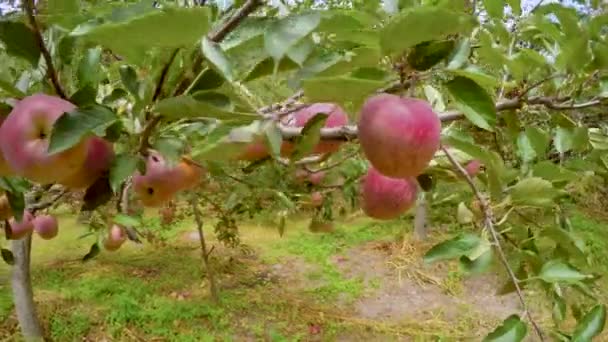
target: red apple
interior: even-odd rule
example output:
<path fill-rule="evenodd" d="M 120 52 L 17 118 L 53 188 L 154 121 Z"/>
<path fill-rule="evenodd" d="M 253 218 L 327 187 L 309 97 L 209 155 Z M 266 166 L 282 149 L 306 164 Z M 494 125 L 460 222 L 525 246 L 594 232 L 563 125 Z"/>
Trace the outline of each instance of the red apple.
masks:
<path fill-rule="evenodd" d="M 465 167 L 465 169 L 468 174 L 470 177 L 474 177 L 480 172 L 482 164 L 481 163 L 479 160 L 471 160 Z"/>
<path fill-rule="evenodd" d="M 36 94 L 24 98 L 16 104 L 0 127 L 0 150 L 11 169 L 17 174 L 37 183 L 47 184 L 56 182 L 68 175 L 75 173 L 85 161 L 87 149 L 86 139 L 83 139 L 73 147 L 58 153 L 52 154 L 48 152 L 50 138 L 55 121 L 66 112 L 72 111 L 77 107 L 69 102 L 58 97 L 41 94 Z"/>
<path fill-rule="evenodd" d="M 58 221 L 54 216 L 50 215 L 43 215 L 35 217 L 32 221 L 33 229 L 42 239 L 49 240 L 57 236 L 58 232 Z"/>
<path fill-rule="evenodd" d="M 311 194 L 311 205 L 314 207 L 320 207 L 323 203 L 324 199 L 323 194 L 317 191 L 316 191 L 312 193 Z"/>
<path fill-rule="evenodd" d="M 1 150 L 0 151 L 0 177 L 5 176 L 9 176 L 13 174 L 14 173 L 12 169 L 8 163 L 5 159 Z M 0 126 L 1 128 L 3 121 L 4 123 L 5 118 L 4 116 L 0 116 Z"/>
<path fill-rule="evenodd" d="M 104 248 L 109 251 L 115 251 L 119 249 L 123 244 L 126 241 L 127 237 L 125 232 L 121 226 L 114 224 L 110 229 L 107 236 L 104 238 L 103 243 Z"/>
<path fill-rule="evenodd" d="M 362 178 L 361 201 L 362 208 L 365 214 L 370 217 L 381 220 L 388 220 L 396 218 L 403 214 L 415 204 L 418 190 L 415 178 L 392 178 L 385 176 L 371 166 L 366 175 Z"/>
<path fill-rule="evenodd" d="M 96 136 L 87 139 L 87 155 L 83 165 L 77 172 L 58 182 L 59 183 L 69 188 L 76 189 L 85 189 L 92 185 L 98 179 L 102 176 L 104 172 L 108 171 L 112 163 L 115 156 L 112 144 L 104 139 Z"/>
<path fill-rule="evenodd" d="M 34 217 L 29 211 L 24 211 L 23 216 L 21 221 L 17 221 L 14 217 L 9 220 L 9 229 L 11 232 L 11 239 L 16 240 L 20 239 L 24 237 L 34 229 L 32 222 Z"/>
<path fill-rule="evenodd" d="M 320 171 L 318 172 L 312 173 L 309 175 L 309 179 L 310 183 L 314 185 L 318 185 L 321 184 L 321 183 L 325 177 L 325 173 L 324 171 Z"/>
<path fill-rule="evenodd" d="M 340 127 L 348 124 L 348 115 L 341 107 L 336 104 L 330 103 L 316 103 L 295 112 L 283 120 L 286 125 L 296 127 L 304 127 L 308 121 L 319 113 L 329 114 L 325 122 L 324 128 Z M 312 153 L 317 154 L 333 153 L 337 151 L 343 142 L 341 141 L 321 141 L 314 149 Z M 293 143 L 289 141 L 284 141 L 281 150 L 281 155 L 288 156 L 292 154 L 295 147 Z"/>
<path fill-rule="evenodd" d="M 427 102 L 419 99 L 405 98 L 390 94 L 381 94 L 368 97 L 361 110 L 358 125 L 359 141 L 365 156 L 377 171 L 388 177 L 400 178 L 415 177 L 424 171 L 434 156 L 440 145 L 441 122 L 438 116 Z"/>
<path fill-rule="evenodd" d="M 175 194 L 179 191 L 181 177 L 177 168 L 170 165 L 161 154 L 152 150 L 147 158 L 146 167 L 146 172 L 143 176 L 137 171 L 133 178 L 133 189 L 145 207 L 159 207 L 172 199 Z"/>

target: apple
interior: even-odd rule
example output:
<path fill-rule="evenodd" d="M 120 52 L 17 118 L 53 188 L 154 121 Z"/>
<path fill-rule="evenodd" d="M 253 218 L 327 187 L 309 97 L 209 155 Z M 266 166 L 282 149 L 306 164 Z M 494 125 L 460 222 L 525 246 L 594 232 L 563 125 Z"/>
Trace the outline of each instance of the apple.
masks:
<path fill-rule="evenodd" d="M 332 103 L 316 103 L 295 112 L 289 116 L 282 120 L 287 126 L 298 127 L 304 127 L 308 122 L 311 119 L 319 113 L 324 113 L 328 115 L 324 125 L 324 128 L 340 127 L 348 124 L 349 119 L 347 114 L 339 105 Z M 314 149 L 312 153 L 315 154 L 320 154 L 333 153 L 337 151 L 343 142 L 341 141 L 321 141 Z M 295 146 L 293 142 L 289 141 L 284 141 L 281 147 L 281 155 L 287 157 L 293 153 Z"/>
<path fill-rule="evenodd" d="M 50 215 L 43 215 L 35 217 L 32 221 L 33 229 L 42 239 L 49 240 L 57 236 L 58 232 L 58 221 L 54 216 Z"/>
<path fill-rule="evenodd" d="M 34 216 L 28 211 L 24 211 L 23 216 L 21 221 L 17 221 L 15 217 L 14 217 L 9 220 L 9 229 L 11 232 L 11 240 L 17 240 L 25 237 L 28 233 L 32 232 L 34 228 L 32 223 Z"/>
<path fill-rule="evenodd" d="M 114 224 L 110 229 L 107 236 L 104 238 L 103 243 L 104 248 L 109 251 L 115 251 L 119 249 L 123 245 L 127 238 L 126 234 L 124 230 L 121 226 Z"/>
<path fill-rule="evenodd" d="M 418 185 L 415 178 L 409 178 L 405 179 L 399 178 L 392 178 L 385 176 L 371 166 L 362 179 L 361 198 L 361 205 L 365 214 L 370 217 L 381 220 L 390 220 L 398 217 L 407 211 L 415 204 L 418 190 Z"/>
<path fill-rule="evenodd" d="M 396 178 L 416 177 L 425 170 L 439 148 L 440 144 L 441 122 L 438 116 L 427 102 L 413 98 L 402 98 L 396 95 L 388 94 L 378 94 L 368 98 L 361 109 L 358 124 L 359 141 L 365 156 L 376 170 L 386 176 Z"/>
<path fill-rule="evenodd" d="M 5 176 L 9 176 L 13 174 L 14 173 L 12 169 L 8 163 L 5 159 L 1 150 L 0 151 L 0 177 Z M 5 118 L 4 116 L 0 116 L 0 126 L 1 128 L 3 121 L 4 123 Z"/>
<path fill-rule="evenodd" d="M 150 151 L 146 163 L 146 172 L 143 176 L 137 170 L 133 178 L 133 189 L 141 201 L 142 204 L 147 207 L 159 207 L 173 198 L 176 193 L 180 190 L 180 186 L 184 186 L 180 173 L 179 169 L 170 165 L 161 154 L 156 151 Z"/>
<path fill-rule="evenodd" d="M 93 136 L 87 140 L 87 155 L 84 163 L 78 171 L 66 178 L 58 182 L 59 183 L 71 189 L 85 189 L 89 187 L 103 175 L 103 173 L 109 170 L 114 159 L 115 155 L 112 144 L 104 139 L 96 136 Z"/>
<path fill-rule="evenodd" d="M 84 163 L 87 152 L 87 144 L 86 139 L 82 139 L 74 146 L 64 151 L 53 154 L 48 153 L 50 138 L 55 121 L 65 113 L 76 109 L 75 105 L 58 97 L 41 94 L 35 94 L 24 98 L 15 105 L 0 127 L 0 150 L 9 166 L 15 173 L 32 181 L 43 184 L 48 184 L 56 182 L 68 175 L 75 173 Z"/>

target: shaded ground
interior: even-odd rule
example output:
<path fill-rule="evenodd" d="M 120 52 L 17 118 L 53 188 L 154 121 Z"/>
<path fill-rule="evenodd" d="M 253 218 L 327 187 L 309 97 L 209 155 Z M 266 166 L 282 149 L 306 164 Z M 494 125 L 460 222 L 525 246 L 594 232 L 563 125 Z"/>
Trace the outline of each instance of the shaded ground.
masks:
<path fill-rule="evenodd" d="M 79 259 L 89 250 L 91 239 L 78 239 L 83 231 L 69 215 L 61 218 L 61 235 L 53 241 L 34 241 L 34 278 L 35 294 L 49 336 L 55 341 L 234 341 L 405 341 L 478 340 L 509 314 L 520 313 L 517 298 L 513 295 L 499 296 L 495 294 L 504 279 L 495 274 L 466 278 L 453 263 L 423 265 L 420 257 L 432 244 L 433 237 L 428 243 L 396 242 L 395 238 L 407 223 L 379 224 L 366 219 L 355 219 L 339 224 L 336 232 L 329 234 L 312 234 L 306 230 L 306 221 L 293 220 L 282 239 L 273 228 L 249 224 L 241 225 L 242 239 L 249 249 L 226 249 L 212 239 L 214 268 L 221 288 L 221 304 L 211 303 L 207 278 L 202 270 L 197 238 L 191 222 L 178 223 L 164 247 L 146 244 L 139 246 L 130 243 L 116 253 L 103 253 L 84 265 Z M 6 279 L 9 268 L 2 264 L 0 268 L 0 341 L 17 341 L 18 332 Z"/>

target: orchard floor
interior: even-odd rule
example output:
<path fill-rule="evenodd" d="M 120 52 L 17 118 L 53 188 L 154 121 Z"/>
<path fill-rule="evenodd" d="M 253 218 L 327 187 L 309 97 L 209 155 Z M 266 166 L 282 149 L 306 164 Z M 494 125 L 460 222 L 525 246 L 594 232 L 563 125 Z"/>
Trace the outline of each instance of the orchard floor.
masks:
<path fill-rule="evenodd" d="M 505 279 L 498 264 L 489 275 L 466 278 L 455 263 L 422 264 L 421 255 L 451 227 L 435 228 L 429 240 L 422 243 L 409 239 L 410 220 L 382 224 L 357 216 L 339 222 L 334 233 L 316 234 L 307 231 L 307 220 L 294 219 L 288 222 L 284 236 L 280 237 L 275 228 L 253 223 L 242 223 L 240 229 L 245 248 L 227 249 L 211 238 L 213 262 L 220 286 L 220 304 L 212 303 L 201 262 L 199 244 L 192 222 L 184 221 L 174 228 L 165 247 L 128 243 L 115 253 L 103 252 L 87 264 L 80 261 L 90 247 L 92 237 L 77 239 L 84 231 L 69 214 L 60 216 L 62 232 L 56 239 L 49 241 L 34 240 L 33 279 L 36 300 L 49 338 L 55 341 L 398 341 L 478 341 L 503 319 L 514 313 L 521 313 L 517 297 L 512 294 L 501 296 L 496 294 Z M 4 263 L 0 267 L 0 341 L 20 341 L 8 284 L 9 268 Z M 536 319 L 549 325 L 550 312 L 540 292 L 529 291 L 527 296 Z M 590 220 L 579 214 L 573 220 L 575 226 L 590 236 L 601 235 L 607 224 Z M 596 239 L 592 251 L 606 253 L 608 246 L 598 245 L 603 239 Z M 405 230 L 405 240 L 396 237 Z"/>

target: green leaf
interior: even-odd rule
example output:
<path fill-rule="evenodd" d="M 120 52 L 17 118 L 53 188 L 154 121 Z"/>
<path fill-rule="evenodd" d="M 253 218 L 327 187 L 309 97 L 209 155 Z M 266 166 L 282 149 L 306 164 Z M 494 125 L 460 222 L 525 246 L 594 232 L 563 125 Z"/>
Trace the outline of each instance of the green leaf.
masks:
<path fill-rule="evenodd" d="M 276 157 L 276 156 L 280 156 L 281 147 L 283 140 L 281 132 L 279 126 L 273 123 L 268 125 L 267 129 L 265 131 L 266 142 L 269 147 L 272 155 Z"/>
<path fill-rule="evenodd" d="M 109 48 L 115 53 L 124 57 L 132 63 L 140 63 L 145 60 L 140 57 L 152 48 L 163 48 L 172 49 L 184 47 L 189 48 L 209 32 L 211 15 L 209 7 L 196 7 L 188 8 L 182 7 L 167 7 L 146 12 L 141 15 L 135 15 L 125 20 L 119 21 L 111 21 L 97 26 L 89 25 L 80 25 L 71 32 L 71 36 L 80 36 L 90 41 L 95 42 Z"/>
<path fill-rule="evenodd" d="M 98 243 L 96 242 L 97 243 L 92 244 L 89 251 L 82 259 L 83 262 L 89 261 L 90 260 L 97 256 L 99 254 L 100 250 Z"/>
<path fill-rule="evenodd" d="M 15 261 L 14 260 L 14 256 L 10 250 L 2 248 L 1 250 L 0 248 L 0 253 L 2 258 L 5 262 L 6 264 L 10 265 L 14 265 Z"/>
<path fill-rule="evenodd" d="M 1 70 L 0 71 L 0 89 L 4 90 L 8 95 L 14 96 L 18 98 L 22 98 L 26 96 L 26 94 L 17 88 L 9 75 L 5 72 Z"/>
<path fill-rule="evenodd" d="M 573 143 L 573 135 L 571 130 L 560 127 L 557 127 L 555 135 L 554 142 L 556 150 L 560 153 L 564 153 L 572 149 Z"/>
<path fill-rule="evenodd" d="M 517 152 L 520 157 L 525 164 L 531 161 L 536 157 L 536 153 L 527 135 L 523 132 L 521 132 L 518 137 L 517 142 Z"/>
<path fill-rule="evenodd" d="M 243 76 L 243 81 L 248 82 L 258 78 L 273 74 L 275 67 L 275 63 L 273 59 L 269 57 L 256 64 L 250 71 L 246 72 Z M 282 72 L 291 70 L 295 69 L 299 66 L 290 59 L 286 58 L 281 59 L 277 68 L 277 72 Z"/>
<path fill-rule="evenodd" d="M 125 87 L 136 99 L 142 99 L 142 94 L 140 94 L 140 84 L 137 78 L 137 74 L 134 68 L 128 65 L 121 65 L 119 68 L 119 72 L 122 82 Z"/>
<path fill-rule="evenodd" d="M 562 297 L 558 296 L 560 295 L 555 294 L 553 297 L 553 302 L 552 315 L 554 322 L 558 323 L 563 321 L 565 319 L 566 315 L 566 311 L 567 307 L 565 302 Z"/>
<path fill-rule="evenodd" d="M 471 43 L 470 39 L 463 39 L 453 51 L 453 53 L 447 66 L 447 69 L 451 70 L 455 69 L 459 69 L 461 67 L 467 62 L 471 52 Z"/>
<path fill-rule="evenodd" d="M 23 214 L 25 207 L 25 198 L 24 194 L 30 187 L 28 182 L 23 179 L 10 177 L 0 177 L 0 188 L 4 189 L 12 211 L 15 217 L 18 221 L 22 220 Z"/>
<path fill-rule="evenodd" d="M 320 24 L 321 17 L 318 12 L 309 13 L 285 17 L 270 24 L 264 35 L 264 43 L 265 49 L 272 58 L 276 61 L 282 59 L 291 48 L 297 44 L 300 40 L 308 35 Z"/>
<path fill-rule="evenodd" d="M 569 182 L 578 179 L 580 176 L 575 172 L 569 170 L 557 165 L 550 161 L 543 161 L 533 166 L 532 172 L 533 176 L 542 178 L 549 181 L 554 183 L 563 182 Z"/>
<path fill-rule="evenodd" d="M 244 123 L 248 123 L 260 118 L 258 114 L 237 112 L 228 110 L 215 106 L 212 102 L 202 101 L 198 100 L 192 96 L 181 96 L 164 99 L 158 102 L 153 110 L 169 119 L 176 119 L 193 117 L 208 118 L 213 118 L 221 120 L 227 120 Z"/>
<path fill-rule="evenodd" d="M 529 126 L 525 128 L 525 133 L 531 145 L 538 156 L 544 156 L 546 152 L 550 142 L 550 136 L 546 132 L 539 128 L 533 126 Z"/>
<path fill-rule="evenodd" d="M 96 88 L 99 81 L 100 75 L 101 59 L 101 55 L 102 49 L 98 47 L 87 49 L 87 50 L 81 60 L 78 69 L 78 78 L 80 87 L 88 85 L 94 85 Z"/>
<path fill-rule="evenodd" d="M 484 7 L 488 13 L 491 17 L 499 19 L 502 18 L 504 11 L 504 5 L 505 5 L 503 0 L 483 0 L 483 3 Z"/>
<path fill-rule="evenodd" d="M 544 207 L 553 205 L 553 201 L 559 194 L 558 190 L 554 188 L 550 182 L 541 178 L 535 177 L 529 177 L 520 181 L 509 190 L 510 199 L 512 204 L 518 206 L 531 206 Z"/>
<path fill-rule="evenodd" d="M 578 323 L 572 337 L 572 342 L 590 342 L 593 338 L 598 336 L 604 330 L 606 318 L 606 309 L 605 305 L 599 304 L 591 309 Z"/>
<path fill-rule="evenodd" d="M 314 50 L 315 44 L 313 40 L 309 35 L 299 41 L 296 45 L 293 46 L 288 50 L 286 55 L 294 62 L 299 66 L 303 66 L 303 64 Z"/>
<path fill-rule="evenodd" d="M 231 82 L 234 80 L 233 68 L 229 59 L 219 44 L 211 41 L 206 37 L 202 39 L 202 52 L 205 57 L 218 72 L 227 80 Z"/>
<path fill-rule="evenodd" d="M 46 7 L 48 15 L 48 18 L 45 18 L 50 22 L 59 24 L 67 28 L 72 28 L 75 23 L 79 18 L 79 13 L 80 7 L 79 5 L 80 1 L 76 0 L 48 0 Z"/>
<path fill-rule="evenodd" d="M 443 40 L 441 41 L 437 41 L 425 42 L 418 44 L 412 48 L 411 52 L 408 54 L 407 59 L 408 64 L 416 70 L 423 71 L 429 69 L 443 60 L 451 53 L 456 43 L 452 40 Z"/>
<path fill-rule="evenodd" d="M 357 78 L 345 76 L 339 76 L 335 77 L 318 77 L 305 80 L 301 84 L 307 99 L 312 102 L 329 102 L 362 104 L 369 95 L 374 93 L 378 89 L 384 86 L 385 82 L 381 81 Z"/>
<path fill-rule="evenodd" d="M 551 260 L 544 264 L 539 273 L 537 277 L 548 283 L 556 283 L 560 282 L 565 283 L 575 283 L 584 280 L 592 278 L 592 276 L 583 274 L 571 265 L 559 260 Z"/>
<path fill-rule="evenodd" d="M 114 159 L 110 168 L 109 175 L 109 180 L 112 191 L 115 193 L 119 190 L 120 185 L 126 178 L 130 176 L 136 171 L 138 163 L 139 158 L 130 154 L 122 153 L 117 155 Z"/>
<path fill-rule="evenodd" d="M 464 202 L 460 202 L 458 205 L 457 212 L 457 217 L 458 223 L 463 224 L 473 223 L 474 215 L 470 209 L 468 209 Z"/>
<path fill-rule="evenodd" d="M 492 131 L 496 121 L 496 112 L 494 102 L 488 93 L 475 82 L 467 78 L 458 76 L 446 84 L 448 90 L 454 99 L 456 105 L 472 123 L 481 128 Z"/>
<path fill-rule="evenodd" d="M 97 84 L 93 85 L 94 84 L 89 84 L 79 89 L 73 94 L 70 96 L 69 101 L 79 107 L 82 107 L 96 104 L 97 90 Z"/>
<path fill-rule="evenodd" d="M 512 315 L 504 320 L 502 324 L 484 338 L 482 342 L 518 342 L 523 341 L 527 334 L 527 327 L 525 323 L 521 321 L 520 317 L 517 315 Z"/>
<path fill-rule="evenodd" d="M 33 66 L 37 68 L 41 52 L 34 33 L 24 23 L 5 20 L 0 20 L 0 39 L 4 44 L 5 50 L 7 54 L 25 59 Z"/>
<path fill-rule="evenodd" d="M 113 222 L 124 227 L 138 227 L 142 225 L 142 223 L 140 219 L 136 217 L 119 213 L 119 214 L 115 215 L 113 219 Z"/>
<path fill-rule="evenodd" d="M 514 15 L 519 16 L 521 15 L 521 0 L 506 0 L 507 4 L 508 3 L 512 10 Z"/>
<path fill-rule="evenodd" d="M 465 13 L 453 11 L 446 8 L 427 6 L 417 6 L 419 7 L 409 8 L 390 18 L 389 21 L 382 30 L 380 34 L 380 41 L 382 48 L 385 53 L 390 55 L 403 53 L 406 49 L 426 41 L 430 41 L 445 38 L 447 35 L 461 33 L 465 34 L 471 31 L 477 21 L 471 16 Z"/>
<path fill-rule="evenodd" d="M 469 253 L 479 246 L 481 242 L 481 239 L 475 235 L 467 233 L 463 233 L 451 239 L 440 243 L 432 247 L 425 255 L 423 259 L 425 263 L 431 263 L 439 261 L 458 258 Z"/>
<path fill-rule="evenodd" d="M 466 272 L 471 275 L 481 274 L 485 272 L 489 269 L 492 264 L 494 253 L 491 248 L 487 248 L 485 252 L 476 258 L 472 259 L 467 256 L 461 256 L 460 261 L 460 267 Z"/>
<path fill-rule="evenodd" d="M 223 161 L 236 158 L 243 153 L 243 149 L 255 139 L 259 132 L 259 121 L 253 121 L 250 125 L 235 127 L 224 123 L 220 124 L 209 133 L 203 142 L 193 148 L 192 155 L 194 159 L 198 161 L 208 160 L 216 160 Z"/>
<path fill-rule="evenodd" d="M 104 132 L 106 128 L 113 124 L 117 119 L 116 114 L 107 107 L 99 105 L 89 105 L 91 106 L 81 107 L 69 113 L 65 113 L 55 121 L 51 135 L 48 151 L 52 154 L 60 152 L 68 149 L 80 142 L 83 138 L 92 133 Z"/>
<path fill-rule="evenodd" d="M 469 79 L 477 83 L 487 91 L 491 91 L 499 85 L 501 81 L 495 77 L 488 74 L 476 66 L 468 66 L 463 69 L 459 69 L 449 70 L 450 73 L 455 75 L 464 77 Z"/>
<path fill-rule="evenodd" d="M 588 128 L 589 141 L 593 148 L 599 150 L 608 150 L 608 129 L 596 128 Z"/>
<path fill-rule="evenodd" d="M 318 113 L 307 121 L 305 126 L 302 128 L 301 135 L 297 138 L 294 151 L 292 157 L 293 161 L 297 160 L 307 155 L 313 151 L 315 147 L 319 142 L 321 137 L 320 132 L 321 128 L 323 128 L 328 117 L 328 113 Z"/>

